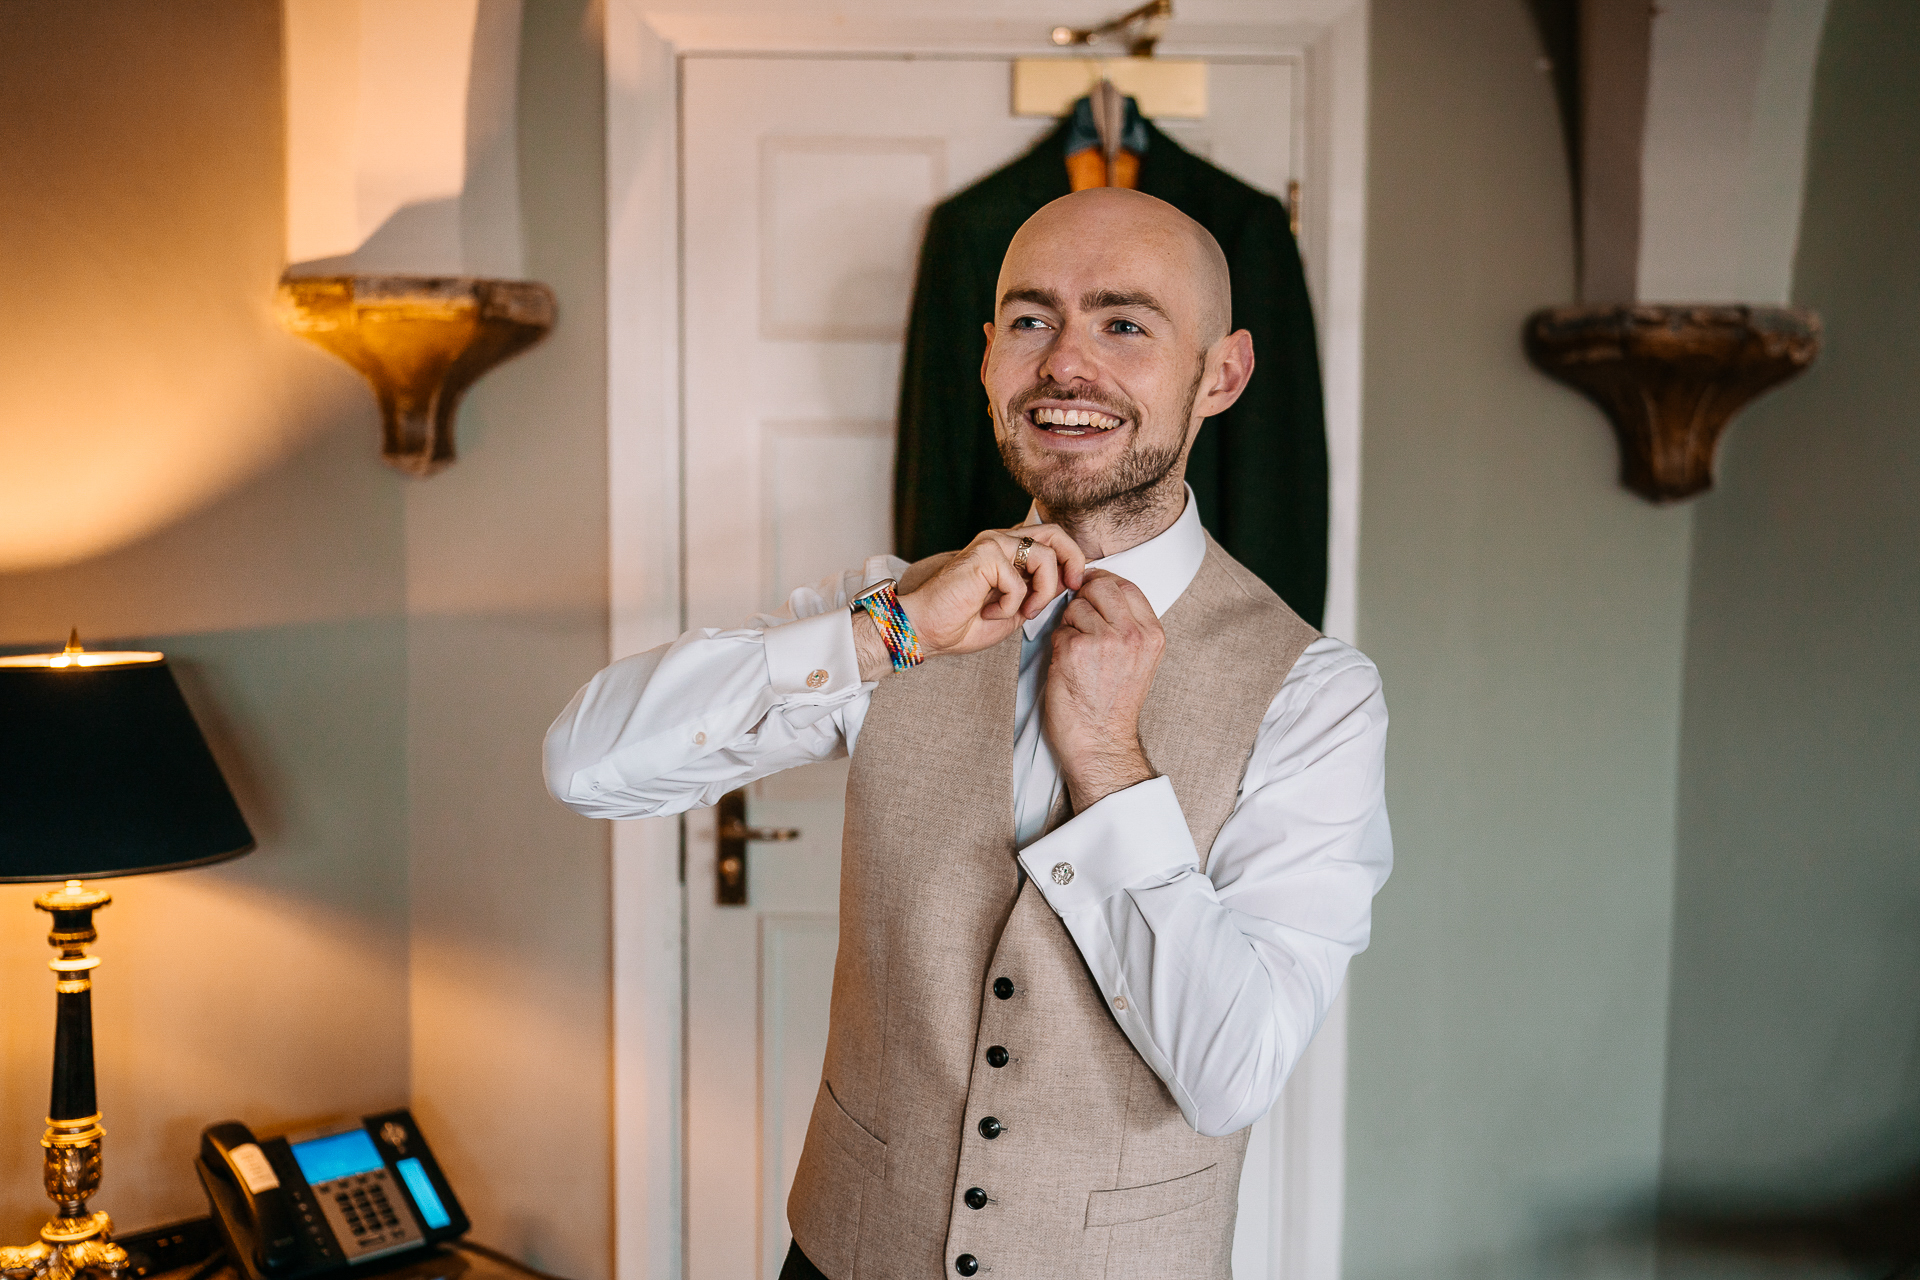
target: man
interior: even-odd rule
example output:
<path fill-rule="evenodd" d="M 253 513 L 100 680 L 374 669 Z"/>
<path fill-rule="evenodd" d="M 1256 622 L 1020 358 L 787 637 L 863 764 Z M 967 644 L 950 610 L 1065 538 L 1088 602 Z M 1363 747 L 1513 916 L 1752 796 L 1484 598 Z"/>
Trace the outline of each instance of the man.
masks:
<path fill-rule="evenodd" d="M 784 1277 L 1078 1276 L 1227 1278 L 1245 1129 L 1269 1109 L 1369 936 L 1370 904 L 1392 862 L 1383 796 L 1385 710 L 1375 669 L 1355 650 L 1318 635 L 1205 535 L 1182 475 L 1202 421 L 1234 403 L 1255 367 L 1249 334 L 1233 331 L 1226 261 L 1210 235 L 1168 204 L 1133 191 L 1094 189 L 1053 201 L 1023 226 L 1005 255 L 982 373 L 1004 462 L 1035 501 L 1030 522 L 912 566 L 883 560 L 791 597 L 783 624 L 689 635 L 611 666 L 582 689 L 548 734 L 547 778 L 555 797 L 591 817 L 682 812 L 769 772 L 850 752 L 838 951 L 826 1065 L 788 1208 L 795 1239 Z"/>

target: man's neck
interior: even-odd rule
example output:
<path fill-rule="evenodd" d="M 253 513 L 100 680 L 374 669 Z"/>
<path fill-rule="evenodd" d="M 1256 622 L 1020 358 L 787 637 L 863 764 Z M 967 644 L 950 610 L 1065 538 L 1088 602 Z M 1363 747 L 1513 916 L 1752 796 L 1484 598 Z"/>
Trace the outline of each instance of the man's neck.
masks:
<path fill-rule="evenodd" d="M 1058 524 L 1075 540 L 1090 561 L 1107 558 L 1153 539 L 1171 527 L 1184 512 L 1186 493 L 1183 475 L 1170 475 L 1148 492 L 1128 494 L 1096 508 L 1052 511 L 1036 498 L 1035 508 L 1043 522 Z"/>

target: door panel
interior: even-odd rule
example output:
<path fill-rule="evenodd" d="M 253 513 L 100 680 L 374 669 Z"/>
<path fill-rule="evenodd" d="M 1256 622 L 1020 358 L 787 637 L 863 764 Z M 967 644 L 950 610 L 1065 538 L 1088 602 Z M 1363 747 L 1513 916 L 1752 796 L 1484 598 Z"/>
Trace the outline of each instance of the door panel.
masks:
<path fill-rule="evenodd" d="M 837 919 L 831 912 L 768 912 L 760 914 L 760 1010 L 762 1151 L 759 1213 L 760 1277 L 777 1277 L 789 1240 L 785 1222 L 785 1199 L 796 1169 L 816 1095 L 825 1048 L 830 989 L 837 941 Z"/>
<path fill-rule="evenodd" d="M 793 585 L 818 581 L 889 547 L 892 535 L 888 505 L 872 501 L 874 493 L 891 493 L 895 426 L 891 419 L 765 422 L 761 447 L 764 525 L 762 558 L 763 608 L 776 609 Z"/>
<path fill-rule="evenodd" d="M 940 138 L 842 136 L 762 138 L 763 234 L 761 256 L 762 337 L 778 340 L 892 342 L 899 338 L 907 315 L 921 217 L 944 194 L 945 142 Z"/>

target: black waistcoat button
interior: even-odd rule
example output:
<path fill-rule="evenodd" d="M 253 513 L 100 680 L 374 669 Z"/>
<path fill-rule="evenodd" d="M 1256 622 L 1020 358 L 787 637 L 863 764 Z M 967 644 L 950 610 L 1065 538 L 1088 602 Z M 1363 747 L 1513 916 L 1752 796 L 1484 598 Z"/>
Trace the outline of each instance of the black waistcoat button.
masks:
<path fill-rule="evenodd" d="M 963 1253 L 955 1259 L 954 1265 L 956 1272 L 962 1276 L 972 1276 L 978 1271 L 979 1265 L 974 1255 Z"/>
<path fill-rule="evenodd" d="M 1003 1068 L 1009 1060 L 1009 1053 L 1004 1046 L 995 1045 L 990 1047 L 986 1052 L 986 1059 L 989 1065 L 994 1068 Z"/>
<path fill-rule="evenodd" d="M 988 1201 L 988 1196 L 982 1188 L 974 1187 L 967 1190 L 964 1194 L 964 1201 L 969 1208 L 976 1210 L 983 1208 Z"/>
<path fill-rule="evenodd" d="M 993 984 L 992 989 L 996 997 L 1003 1000 L 1010 999 L 1014 992 L 1014 985 L 1010 979 L 1004 976 L 996 979 Z"/>
<path fill-rule="evenodd" d="M 978 1130 L 983 1137 L 989 1140 L 997 1138 L 1003 1131 L 1003 1125 L 996 1117 L 988 1116 L 981 1119 L 978 1125 Z"/>

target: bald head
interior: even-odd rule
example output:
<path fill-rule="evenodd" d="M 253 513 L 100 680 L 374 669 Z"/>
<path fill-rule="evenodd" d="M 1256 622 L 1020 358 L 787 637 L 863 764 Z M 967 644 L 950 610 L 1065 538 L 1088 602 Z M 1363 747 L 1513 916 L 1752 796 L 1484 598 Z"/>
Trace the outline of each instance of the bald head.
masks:
<path fill-rule="evenodd" d="M 1231 285 L 1227 260 L 1215 238 L 1199 223 L 1162 199 L 1124 188 L 1103 187 L 1086 189 L 1054 200 L 1035 213 L 1014 236 L 1003 262 L 997 295 L 1018 287 L 1031 262 L 1096 245 L 1108 260 L 1118 282 L 1132 275 L 1149 276 L 1184 287 L 1185 298 L 1154 299 L 1167 312 L 1183 302 L 1198 345 L 1203 351 L 1227 334 L 1232 319 Z"/>

